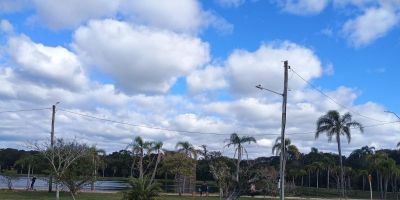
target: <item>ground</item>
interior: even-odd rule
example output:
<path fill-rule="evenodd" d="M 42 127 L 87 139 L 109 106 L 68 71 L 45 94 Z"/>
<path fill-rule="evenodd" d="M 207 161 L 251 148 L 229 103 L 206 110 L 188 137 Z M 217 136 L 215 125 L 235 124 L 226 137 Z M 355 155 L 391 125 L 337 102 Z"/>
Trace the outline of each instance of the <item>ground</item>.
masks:
<path fill-rule="evenodd" d="M 42 192 L 36 191 L 38 192 L 15 191 L 4 190 L 0 190 L 0 199 L 3 200 L 55 200 L 55 193 Z M 122 195 L 119 193 L 81 193 L 77 198 L 77 200 L 120 200 Z M 200 197 L 194 198 L 190 196 L 189 197 L 167 196 L 162 196 L 158 198 L 161 200 L 170 200 L 201 199 L 205 199 L 205 197 Z M 61 193 L 60 198 L 62 200 L 73 200 L 68 193 Z M 219 197 L 207 197 L 206 200 L 219 200 Z M 252 198 L 240 198 L 246 200 Z"/>

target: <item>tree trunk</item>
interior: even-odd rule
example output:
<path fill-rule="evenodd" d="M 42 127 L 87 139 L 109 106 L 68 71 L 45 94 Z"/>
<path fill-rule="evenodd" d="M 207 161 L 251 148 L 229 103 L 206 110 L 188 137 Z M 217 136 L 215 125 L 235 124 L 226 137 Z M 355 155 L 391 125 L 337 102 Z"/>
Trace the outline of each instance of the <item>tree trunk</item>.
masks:
<path fill-rule="evenodd" d="M 144 154 L 142 149 L 141 152 L 139 163 L 139 176 L 142 180 L 144 175 L 143 172 L 143 160 Z"/>
<path fill-rule="evenodd" d="M 27 182 L 27 190 L 29 190 L 30 186 L 29 187 L 30 176 L 31 166 L 29 163 L 28 168 Z"/>
<path fill-rule="evenodd" d="M 340 181 L 341 193 L 343 198 L 345 197 L 344 188 L 344 171 L 343 167 L 342 158 L 341 145 L 340 136 L 338 132 L 337 134 L 337 138 L 338 148 L 340 164 Z"/>
<path fill-rule="evenodd" d="M 327 188 L 329 191 L 330 183 L 330 169 L 328 166 L 327 171 Z"/>
<path fill-rule="evenodd" d="M 238 157 L 236 169 L 236 181 L 239 185 L 239 175 L 240 167 L 241 157 L 242 149 L 240 143 L 238 146 Z"/>
<path fill-rule="evenodd" d="M 59 190 L 59 186 L 57 182 L 56 183 L 56 200 L 59 200 L 60 198 L 60 194 L 59 196 L 60 191 Z"/>
<path fill-rule="evenodd" d="M 154 170 L 153 171 L 150 181 L 150 184 L 152 184 L 154 180 L 157 170 L 157 168 L 161 158 L 161 155 L 159 151 L 157 157 L 157 158 Z"/>
<path fill-rule="evenodd" d="M 309 170 L 308 175 L 308 186 L 310 189 L 311 185 L 311 175 Z"/>
<path fill-rule="evenodd" d="M 301 187 L 303 187 L 303 180 L 304 176 L 302 174 L 301 181 Z"/>
<path fill-rule="evenodd" d="M 317 177 L 317 189 L 319 189 L 319 170 L 316 171 L 317 175 L 316 173 Z"/>
<path fill-rule="evenodd" d="M 362 191 L 365 191 L 365 177 L 363 174 L 362 179 L 362 183 L 363 187 L 362 185 Z"/>

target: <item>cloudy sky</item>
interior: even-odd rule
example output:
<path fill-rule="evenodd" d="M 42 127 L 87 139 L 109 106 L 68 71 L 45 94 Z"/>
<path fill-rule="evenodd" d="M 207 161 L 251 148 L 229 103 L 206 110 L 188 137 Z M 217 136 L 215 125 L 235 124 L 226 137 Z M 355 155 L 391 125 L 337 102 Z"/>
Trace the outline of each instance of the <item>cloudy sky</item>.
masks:
<path fill-rule="evenodd" d="M 231 132 L 254 136 L 259 142 L 248 147 L 250 157 L 270 155 L 273 142 L 280 132 L 281 106 L 281 97 L 255 88 L 258 84 L 281 93 L 283 82 L 283 60 L 288 60 L 290 65 L 304 80 L 291 70 L 289 74 L 288 120 L 287 135 L 302 152 L 308 152 L 312 146 L 324 151 L 336 151 L 336 143 L 328 143 L 326 136 L 314 140 L 315 121 L 328 110 L 337 109 L 342 113 L 351 112 L 354 118 L 367 126 L 363 135 L 353 130 L 351 143 L 342 145 L 346 154 L 359 147 L 369 145 L 379 148 L 394 148 L 400 138 L 400 123 L 394 123 L 397 119 L 394 115 L 383 111 L 388 110 L 400 113 L 398 86 L 400 39 L 400 0 L 394 0 L 194 0 L 17 0 L 0 0 L 0 147 L 26 148 L 27 143 L 48 138 L 50 132 L 51 110 L 47 109 L 16 112 L 4 112 L 9 111 L 49 108 L 58 101 L 56 116 L 56 138 L 75 138 L 111 152 L 125 148 L 135 136 L 141 136 L 147 140 L 162 140 L 168 149 L 173 149 L 177 141 L 187 140 L 196 146 L 206 144 L 212 150 L 220 150 L 228 155 L 233 151 L 222 147 Z M 97 118 L 124 122 L 115 123 Z"/>

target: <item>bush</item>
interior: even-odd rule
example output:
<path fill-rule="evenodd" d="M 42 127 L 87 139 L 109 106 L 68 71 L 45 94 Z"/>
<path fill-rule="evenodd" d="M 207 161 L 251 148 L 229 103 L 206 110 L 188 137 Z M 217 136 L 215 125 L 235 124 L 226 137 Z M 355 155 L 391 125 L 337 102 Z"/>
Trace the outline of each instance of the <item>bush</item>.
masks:
<path fill-rule="evenodd" d="M 123 200 L 155 200 L 161 190 L 158 184 L 152 183 L 146 178 L 129 178 L 129 183 L 131 187 L 131 189 L 123 193 Z"/>

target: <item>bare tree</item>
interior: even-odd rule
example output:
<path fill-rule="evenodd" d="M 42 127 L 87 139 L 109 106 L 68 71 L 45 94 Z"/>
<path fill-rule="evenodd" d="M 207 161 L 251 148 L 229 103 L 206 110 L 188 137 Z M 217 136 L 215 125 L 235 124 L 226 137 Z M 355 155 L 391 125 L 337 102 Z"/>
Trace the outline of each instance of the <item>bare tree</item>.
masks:
<path fill-rule="evenodd" d="M 70 167 L 79 159 L 86 156 L 90 153 L 90 148 L 85 144 L 79 144 L 75 139 L 71 141 L 66 141 L 62 139 L 57 139 L 53 147 L 52 147 L 47 143 L 35 143 L 34 146 L 35 150 L 39 151 L 49 162 L 51 170 L 55 178 L 56 188 L 56 199 L 59 200 L 59 184 Z M 70 190 L 72 198 L 75 199 L 74 193 Z"/>

